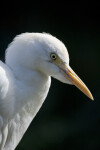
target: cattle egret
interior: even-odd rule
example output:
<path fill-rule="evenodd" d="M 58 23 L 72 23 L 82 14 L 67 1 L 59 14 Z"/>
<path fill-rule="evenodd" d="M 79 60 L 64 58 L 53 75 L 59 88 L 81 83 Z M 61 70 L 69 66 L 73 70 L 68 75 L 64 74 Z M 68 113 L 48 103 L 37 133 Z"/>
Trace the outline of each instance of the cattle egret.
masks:
<path fill-rule="evenodd" d="M 89 90 L 79 77 L 74 72 L 69 65 L 69 57 L 68 52 L 64 44 L 59 40 L 55 37 L 49 34 L 43 33 L 23 33 L 23 34 L 16 36 L 13 41 L 8 47 L 6 51 L 5 63 L 0 61 L 0 150 L 14 150 L 23 136 L 29 125 L 40 108 L 44 101 L 48 93 L 50 87 L 51 81 L 51 77 L 53 77 L 61 81 L 61 82 L 75 85 L 78 88 L 91 99 L 93 100 L 92 95 Z"/>

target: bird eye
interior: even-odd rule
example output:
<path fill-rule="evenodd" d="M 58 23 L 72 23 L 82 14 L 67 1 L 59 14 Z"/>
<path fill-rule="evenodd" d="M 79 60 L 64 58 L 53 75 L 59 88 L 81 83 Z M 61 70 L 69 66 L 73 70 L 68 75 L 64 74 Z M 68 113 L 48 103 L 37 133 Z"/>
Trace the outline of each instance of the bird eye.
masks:
<path fill-rule="evenodd" d="M 57 57 L 55 53 L 51 53 L 50 56 L 52 60 L 56 60 Z"/>

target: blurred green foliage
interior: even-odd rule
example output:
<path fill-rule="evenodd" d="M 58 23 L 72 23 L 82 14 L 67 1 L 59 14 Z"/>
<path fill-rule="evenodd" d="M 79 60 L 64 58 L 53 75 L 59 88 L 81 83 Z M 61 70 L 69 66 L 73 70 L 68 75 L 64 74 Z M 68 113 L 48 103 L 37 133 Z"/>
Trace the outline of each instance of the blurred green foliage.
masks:
<path fill-rule="evenodd" d="M 68 49 L 70 57 L 70 64 L 75 71 L 80 77 L 84 81 L 91 91 L 94 97 L 95 101 L 93 102 L 80 92 L 76 87 L 63 84 L 56 80 L 52 79 L 52 84 L 47 98 L 39 112 L 25 134 L 22 140 L 16 149 L 17 150 L 51 150 L 60 150 L 64 149 L 71 150 L 100 150 L 100 81 L 100 63 L 99 65 L 100 59 L 100 21 L 99 23 L 100 15 L 100 11 L 98 7 L 92 7 L 89 5 L 76 5 L 68 6 L 64 7 L 64 5 L 53 7 L 41 7 L 40 5 L 37 7 L 32 5 L 28 10 L 27 7 L 18 10 L 13 10 L 8 14 L 3 14 L 1 21 L 0 28 L 0 59 L 4 62 L 4 56 L 6 47 L 12 40 L 15 36 L 23 32 L 45 32 L 50 33 L 58 38 L 64 42 Z M 94 12 L 94 8 L 96 8 Z"/>

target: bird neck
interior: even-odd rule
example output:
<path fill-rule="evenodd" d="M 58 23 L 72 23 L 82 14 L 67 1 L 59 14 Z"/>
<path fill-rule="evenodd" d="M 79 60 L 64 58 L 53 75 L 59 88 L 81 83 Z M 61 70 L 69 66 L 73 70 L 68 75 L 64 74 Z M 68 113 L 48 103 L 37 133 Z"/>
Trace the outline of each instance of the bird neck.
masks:
<path fill-rule="evenodd" d="M 6 99 L 11 101 L 7 102 L 6 108 L 9 110 L 7 116 L 7 125 L 5 128 L 4 132 L 6 137 L 8 137 L 10 138 L 5 141 L 4 139 L 4 141 L 6 144 L 4 149 L 15 149 L 16 145 L 18 144 L 25 132 L 32 120 L 33 119 L 40 108 L 46 97 L 50 86 L 51 80 L 52 79 L 48 76 L 46 76 L 40 72 L 39 72 L 35 70 L 30 70 L 26 68 L 22 68 L 18 67 L 10 70 L 9 68 L 9 71 L 12 75 L 14 79 L 12 82 L 12 77 L 11 79 L 12 83 L 11 85 L 9 81 L 10 86 L 13 87 L 13 99 L 8 99 L 10 98 Z M 10 79 L 10 78 L 8 78 L 9 80 L 10 81 Z M 14 107 L 13 108 L 13 109 L 10 108 Z M 6 109 L 3 110 L 6 111 Z M 6 131 L 8 132 L 5 132 Z"/>
<path fill-rule="evenodd" d="M 18 67 L 12 70 L 14 75 L 16 79 L 16 86 L 15 90 L 16 94 L 14 95 L 16 95 L 15 110 L 16 113 L 19 112 L 24 106 L 25 108 L 29 107 L 28 111 L 31 111 L 27 113 L 29 113 L 29 114 L 34 116 L 37 112 L 41 106 L 45 99 L 48 93 L 50 87 L 51 81 L 51 77 L 44 74 L 35 70 L 28 69 L 23 67 L 22 68 Z"/>

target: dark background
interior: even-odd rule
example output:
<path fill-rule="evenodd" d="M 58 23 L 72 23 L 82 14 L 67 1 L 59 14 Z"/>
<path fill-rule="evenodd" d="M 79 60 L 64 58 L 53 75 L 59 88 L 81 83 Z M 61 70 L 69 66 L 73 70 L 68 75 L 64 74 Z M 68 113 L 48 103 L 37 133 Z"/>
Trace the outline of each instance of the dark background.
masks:
<path fill-rule="evenodd" d="M 25 32 L 45 32 L 50 33 L 58 38 L 64 42 L 68 49 L 70 57 L 70 65 L 86 84 L 92 92 L 95 101 L 92 101 L 80 92 L 76 87 L 64 84 L 56 80 L 52 79 L 52 84 L 47 98 L 39 112 L 31 124 L 20 143 L 16 149 L 17 150 L 60 150 L 64 149 L 69 150 L 100 150 L 100 81 L 99 77 L 100 75 L 100 36 L 100 7 L 99 3 L 81 1 L 81 3 L 75 4 L 72 1 L 72 4 L 64 3 L 60 1 L 56 2 L 54 6 L 54 2 L 48 1 L 40 3 L 39 0 L 36 5 L 33 0 L 33 3 L 25 2 L 22 4 L 13 2 L 11 6 L 9 7 L 7 2 L 1 5 L 0 18 L 0 60 L 4 61 L 5 50 L 14 37 L 19 34 Z"/>

